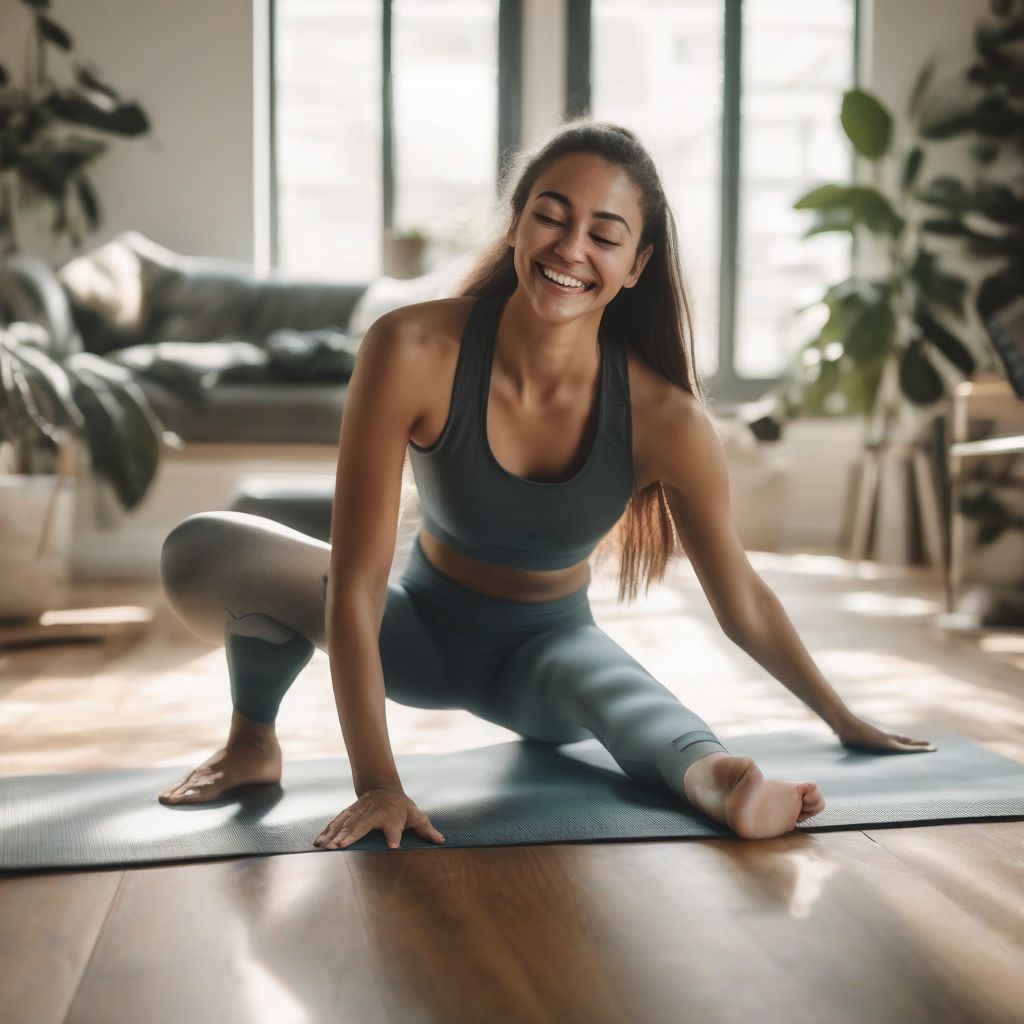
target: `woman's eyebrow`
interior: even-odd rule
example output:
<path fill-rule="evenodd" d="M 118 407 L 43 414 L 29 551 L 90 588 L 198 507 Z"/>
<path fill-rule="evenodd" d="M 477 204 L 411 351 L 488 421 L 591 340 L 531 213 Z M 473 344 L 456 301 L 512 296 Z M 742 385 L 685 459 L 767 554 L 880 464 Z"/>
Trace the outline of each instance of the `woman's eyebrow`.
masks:
<path fill-rule="evenodd" d="M 549 197 L 553 199 L 569 209 L 573 208 L 570 200 L 563 194 L 553 190 L 546 190 L 539 193 L 536 198 Z M 628 233 L 631 235 L 631 231 L 628 224 L 624 218 L 617 214 L 606 211 L 592 211 L 592 215 L 599 218 L 618 221 L 624 225 Z"/>

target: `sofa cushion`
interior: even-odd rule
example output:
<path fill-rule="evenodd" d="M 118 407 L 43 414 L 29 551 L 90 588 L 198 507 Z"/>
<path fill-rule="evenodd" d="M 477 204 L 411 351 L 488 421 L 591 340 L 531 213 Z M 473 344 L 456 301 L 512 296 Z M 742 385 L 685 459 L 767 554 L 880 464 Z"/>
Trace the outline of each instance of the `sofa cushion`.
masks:
<path fill-rule="evenodd" d="M 258 346 L 246 341 L 221 341 L 202 344 L 187 342 L 163 342 L 134 345 L 108 353 L 106 358 L 135 372 L 138 376 L 153 380 L 163 385 L 169 392 L 178 394 L 194 402 L 207 401 L 210 391 L 233 372 L 235 380 L 266 380 L 267 353 Z"/>
<path fill-rule="evenodd" d="M 366 289 L 366 284 L 300 280 L 276 276 L 256 278 L 250 265 L 218 258 L 182 256 L 134 231 L 125 231 L 93 251 L 71 259 L 57 274 L 67 293 L 88 350 L 103 353 L 143 342 L 174 341 L 204 342 L 229 338 L 257 342 L 279 327 L 307 330 L 329 327 L 344 332 L 356 302 Z"/>
<path fill-rule="evenodd" d="M 348 326 L 348 333 L 356 339 L 361 339 L 372 324 L 387 311 L 406 305 L 450 296 L 454 288 L 471 268 L 475 258 L 474 253 L 464 253 L 445 262 L 427 274 L 409 279 L 404 279 L 382 276 L 371 282 L 355 305 Z"/>
<path fill-rule="evenodd" d="M 347 384 L 277 383 L 273 385 L 233 383 L 212 388 L 199 402 L 188 401 L 153 378 L 140 377 L 138 381 L 164 425 L 186 442 L 337 445 Z"/>

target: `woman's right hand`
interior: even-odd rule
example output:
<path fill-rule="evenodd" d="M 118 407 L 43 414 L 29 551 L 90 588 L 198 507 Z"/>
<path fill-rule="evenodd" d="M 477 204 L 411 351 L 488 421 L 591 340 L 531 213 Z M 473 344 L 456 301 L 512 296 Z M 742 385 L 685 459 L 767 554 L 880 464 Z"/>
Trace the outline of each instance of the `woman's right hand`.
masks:
<path fill-rule="evenodd" d="M 420 837 L 440 844 L 445 841 L 443 835 L 434 828 L 427 817 L 404 792 L 400 787 L 373 787 L 363 792 L 355 802 L 337 816 L 314 841 L 313 845 L 324 849 L 345 847 L 357 841 L 372 830 L 381 829 L 390 848 L 399 848 L 404 829 L 412 828 Z"/>

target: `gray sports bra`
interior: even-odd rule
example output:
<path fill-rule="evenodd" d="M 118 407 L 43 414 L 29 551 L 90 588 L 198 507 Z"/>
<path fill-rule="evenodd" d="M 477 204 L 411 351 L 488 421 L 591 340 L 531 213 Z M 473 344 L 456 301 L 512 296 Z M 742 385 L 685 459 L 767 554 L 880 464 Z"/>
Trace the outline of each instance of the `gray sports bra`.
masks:
<path fill-rule="evenodd" d="M 593 445 L 584 466 L 569 479 L 551 482 L 531 480 L 508 472 L 496 460 L 486 438 L 486 412 L 497 329 L 507 296 L 483 296 L 473 304 L 461 342 L 448 418 L 437 440 L 426 448 L 409 441 L 410 459 L 419 494 L 422 519 L 427 531 L 458 551 L 481 561 L 532 570 L 552 570 L 568 567 L 586 559 L 621 516 L 633 492 L 630 399 L 626 345 L 599 327 L 600 363 L 597 428 Z"/>

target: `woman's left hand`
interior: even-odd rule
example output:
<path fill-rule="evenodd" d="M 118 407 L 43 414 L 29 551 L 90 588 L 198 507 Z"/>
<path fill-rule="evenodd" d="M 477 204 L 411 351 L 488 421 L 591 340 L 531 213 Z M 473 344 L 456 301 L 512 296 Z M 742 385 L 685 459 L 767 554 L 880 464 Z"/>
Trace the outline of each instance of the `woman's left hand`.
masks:
<path fill-rule="evenodd" d="M 938 750 L 927 740 L 918 740 L 899 734 L 888 733 L 871 725 L 855 716 L 851 716 L 834 730 L 840 742 L 846 748 L 893 753 L 907 753 L 932 752 Z"/>

